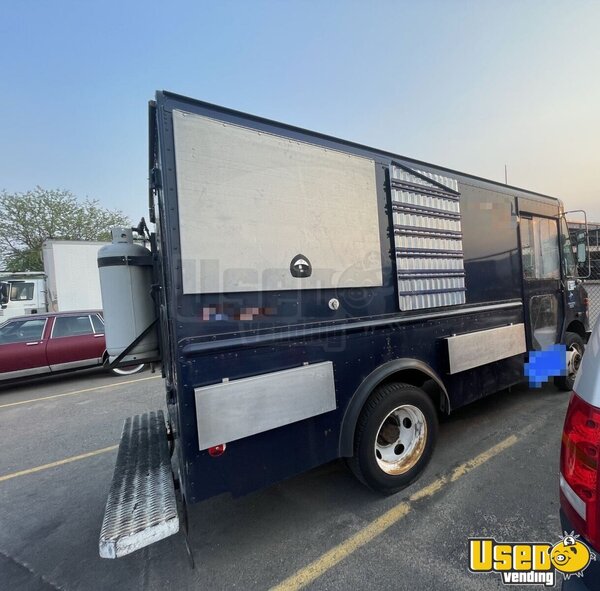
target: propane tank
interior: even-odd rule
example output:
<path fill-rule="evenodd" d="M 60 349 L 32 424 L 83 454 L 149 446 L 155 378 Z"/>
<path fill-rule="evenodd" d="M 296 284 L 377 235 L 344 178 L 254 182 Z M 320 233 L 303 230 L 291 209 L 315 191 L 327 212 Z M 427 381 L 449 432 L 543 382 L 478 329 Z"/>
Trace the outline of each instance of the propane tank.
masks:
<path fill-rule="evenodd" d="M 106 349 L 111 363 L 129 347 L 156 319 L 155 306 L 151 295 L 152 283 L 152 256 L 149 250 L 143 246 L 133 243 L 133 233 L 131 228 L 117 227 L 111 229 L 112 235 L 112 244 L 104 246 L 98 250 L 98 261 L 105 328 Z M 155 361 L 159 358 L 156 325 L 121 360 L 118 365 Z"/>

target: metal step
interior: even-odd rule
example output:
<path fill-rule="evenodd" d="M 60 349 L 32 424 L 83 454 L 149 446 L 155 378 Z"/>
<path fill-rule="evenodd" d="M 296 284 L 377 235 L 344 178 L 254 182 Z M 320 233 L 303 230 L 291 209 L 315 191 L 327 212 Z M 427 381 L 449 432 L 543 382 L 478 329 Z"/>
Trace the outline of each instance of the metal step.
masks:
<path fill-rule="evenodd" d="M 106 506 L 99 542 L 100 556 L 104 558 L 118 558 L 179 532 L 179 523 L 167 436 L 163 412 L 159 410 L 128 418 L 124 424 L 114 474 Z"/>

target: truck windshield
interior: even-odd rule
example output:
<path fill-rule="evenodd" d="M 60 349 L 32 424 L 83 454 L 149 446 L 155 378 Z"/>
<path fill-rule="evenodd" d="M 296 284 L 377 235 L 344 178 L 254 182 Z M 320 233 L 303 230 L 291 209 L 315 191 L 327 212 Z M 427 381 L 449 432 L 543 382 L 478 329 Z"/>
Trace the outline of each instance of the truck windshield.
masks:
<path fill-rule="evenodd" d="M 575 277 L 578 275 L 573 248 L 569 232 L 567 223 L 564 217 L 561 217 L 560 225 L 562 244 L 562 259 L 564 272 L 567 277 Z"/>
<path fill-rule="evenodd" d="M 34 288 L 34 283 L 30 282 L 11 282 L 10 299 L 12 301 L 22 301 L 33 300 Z"/>

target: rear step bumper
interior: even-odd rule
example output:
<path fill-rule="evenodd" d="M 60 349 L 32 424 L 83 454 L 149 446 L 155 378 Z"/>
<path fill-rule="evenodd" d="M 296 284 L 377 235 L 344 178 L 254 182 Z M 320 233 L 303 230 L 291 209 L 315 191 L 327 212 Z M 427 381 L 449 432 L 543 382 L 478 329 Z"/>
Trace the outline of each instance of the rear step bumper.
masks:
<path fill-rule="evenodd" d="M 106 506 L 99 542 L 100 556 L 104 558 L 118 558 L 179 532 L 179 522 L 169 450 L 163 412 L 159 410 L 128 418 L 124 425 L 112 482 Z"/>

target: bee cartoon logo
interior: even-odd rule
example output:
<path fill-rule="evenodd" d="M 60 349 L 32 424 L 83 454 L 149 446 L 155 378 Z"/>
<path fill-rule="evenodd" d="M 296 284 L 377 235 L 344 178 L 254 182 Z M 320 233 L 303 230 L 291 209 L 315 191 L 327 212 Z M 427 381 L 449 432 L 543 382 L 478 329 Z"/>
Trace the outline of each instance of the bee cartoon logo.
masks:
<path fill-rule="evenodd" d="M 499 543 L 491 538 L 473 538 L 469 540 L 469 570 L 474 573 L 497 573 L 505 585 L 537 584 L 552 588 L 556 582 L 556 571 L 560 572 L 566 580 L 573 576 L 584 577 L 584 571 L 596 557 L 577 535 L 564 532 L 564 537 L 556 544 L 524 542 L 512 543 Z"/>
<path fill-rule="evenodd" d="M 579 577 L 583 577 L 583 572 L 589 565 L 592 560 L 596 560 L 596 556 L 589 549 L 584 543 L 578 540 L 579 536 L 572 533 L 567 536 L 565 531 L 565 537 L 553 546 L 550 552 L 550 559 L 554 567 L 563 574 L 564 578 L 569 579 L 573 574 Z"/>

